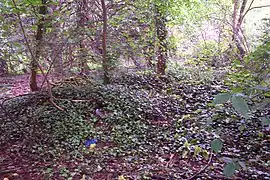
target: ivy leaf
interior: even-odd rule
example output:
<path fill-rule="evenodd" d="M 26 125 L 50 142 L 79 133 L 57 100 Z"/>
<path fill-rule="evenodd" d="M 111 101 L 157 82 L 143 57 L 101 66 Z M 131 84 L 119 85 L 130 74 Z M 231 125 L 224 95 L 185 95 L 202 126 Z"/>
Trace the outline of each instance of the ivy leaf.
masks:
<path fill-rule="evenodd" d="M 212 150 L 216 152 L 217 153 L 222 149 L 223 143 L 220 139 L 216 139 L 211 142 L 211 146 Z"/>
<path fill-rule="evenodd" d="M 231 98 L 232 94 L 230 93 L 221 93 L 219 94 L 214 97 L 213 103 L 216 104 L 222 104 L 226 102 Z"/>
<path fill-rule="evenodd" d="M 226 177 L 230 177 L 234 175 L 236 169 L 234 163 L 228 163 L 227 165 L 226 163 L 225 169 L 224 167 L 223 172 Z"/>
<path fill-rule="evenodd" d="M 38 0 L 24 0 L 23 2 L 26 4 L 40 6 L 38 5 L 42 5 L 42 1 Z"/>
<path fill-rule="evenodd" d="M 238 96 L 233 96 L 232 99 L 232 104 L 235 110 L 246 118 L 248 118 L 248 116 L 249 108 L 246 102 L 242 97 Z"/>

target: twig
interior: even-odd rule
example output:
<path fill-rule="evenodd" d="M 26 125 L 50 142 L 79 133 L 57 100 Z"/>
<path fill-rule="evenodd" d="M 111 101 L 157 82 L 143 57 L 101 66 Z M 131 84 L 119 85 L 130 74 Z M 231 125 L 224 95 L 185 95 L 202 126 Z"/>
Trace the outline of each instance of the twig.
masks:
<path fill-rule="evenodd" d="M 253 0 L 248 9 L 245 13 L 242 18 L 242 22 L 244 18 L 248 12 L 254 9 L 262 8 L 269 7 L 270 7 L 270 3 L 269 5 L 258 6 L 250 8 L 254 0 Z"/>
<path fill-rule="evenodd" d="M 187 180 L 191 180 L 195 178 L 200 174 L 205 171 L 207 167 L 211 164 L 213 156 L 213 152 L 211 149 L 209 160 L 207 164 L 196 173 L 192 176 L 188 178 L 187 179 Z"/>
<path fill-rule="evenodd" d="M 166 168 L 168 168 L 173 161 L 174 157 L 175 159 L 176 153 L 175 153 L 171 155 L 170 158 L 170 159 L 166 165 Z"/>
<path fill-rule="evenodd" d="M 0 175 L 3 175 L 13 173 L 15 173 L 19 170 L 13 169 L 9 170 L 2 170 L 0 171 Z"/>

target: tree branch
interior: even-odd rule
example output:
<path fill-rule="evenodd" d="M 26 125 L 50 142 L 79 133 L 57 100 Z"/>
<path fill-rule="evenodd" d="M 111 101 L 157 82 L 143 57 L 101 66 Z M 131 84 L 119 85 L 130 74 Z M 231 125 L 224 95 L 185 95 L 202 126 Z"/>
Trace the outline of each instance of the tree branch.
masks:
<path fill-rule="evenodd" d="M 254 0 L 253 0 L 250 5 L 249 8 L 245 13 L 242 18 L 242 22 L 244 18 L 248 12 L 254 9 L 265 8 L 266 7 L 270 7 L 270 3 L 269 5 L 258 6 L 250 8 Z"/>

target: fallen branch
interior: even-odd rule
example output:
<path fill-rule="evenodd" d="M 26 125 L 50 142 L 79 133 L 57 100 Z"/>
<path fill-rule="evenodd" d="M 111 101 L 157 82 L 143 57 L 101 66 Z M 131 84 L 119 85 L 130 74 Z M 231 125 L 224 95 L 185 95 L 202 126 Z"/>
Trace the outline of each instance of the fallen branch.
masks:
<path fill-rule="evenodd" d="M 166 165 L 166 168 L 168 168 L 173 161 L 175 157 L 177 154 L 178 153 L 173 153 L 175 154 L 171 154 L 170 159 Z"/>
<path fill-rule="evenodd" d="M 57 98 L 57 100 L 68 101 L 79 103 L 80 102 L 91 102 L 98 101 L 95 99 L 88 99 L 90 100 L 84 99 L 86 100 L 82 99 L 65 99 Z"/>
<path fill-rule="evenodd" d="M 64 111 L 64 109 L 56 104 L 51 97 L 48 101 L 55 107 L 59 110 L 62 111 Z"/>
<path fill-rule="evenodd" d="M 187 180 L 191 180 L 195 178 L 200 174 L 205 171 L 210 164 L 211 164 L 213 156 L 213 153 L 211 149 L 209 160 L 207 164 L 201 169 L 199 170 L 201 171 L 199 171 L 192 176 L 188 178 L 187 179 Z"/>

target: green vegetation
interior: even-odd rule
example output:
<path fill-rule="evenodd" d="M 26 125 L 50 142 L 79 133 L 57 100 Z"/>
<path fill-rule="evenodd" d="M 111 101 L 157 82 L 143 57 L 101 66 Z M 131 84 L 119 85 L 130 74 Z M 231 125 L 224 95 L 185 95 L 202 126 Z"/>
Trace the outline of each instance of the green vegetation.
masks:
<path fill-rule="evenodd" d="M 0 5 L 0 168 L 0 179 L 93 179 L 97 180 L 112 179 L 124 180 L 133 179 L 261 179 L 270 179 L 269 169 L 270 85 L 270 20 L 267 15 L 270 5 L 268 1 L 238 0 L 233 1 L 219 0 L 202 1 L 196 0 L 144 0 L 121 0 L 113 1 L 103 0 L 63 1 L 45 0 L 1 0 Z"/>

